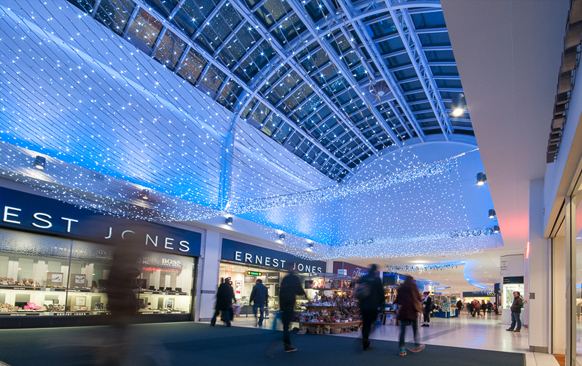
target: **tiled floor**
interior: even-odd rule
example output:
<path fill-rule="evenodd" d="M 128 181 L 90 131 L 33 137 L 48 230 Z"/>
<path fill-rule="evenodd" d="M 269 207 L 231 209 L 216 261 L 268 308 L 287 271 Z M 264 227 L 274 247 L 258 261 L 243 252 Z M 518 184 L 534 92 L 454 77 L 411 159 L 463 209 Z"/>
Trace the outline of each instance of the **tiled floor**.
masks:
<path fill-rule="evenodd" d="M 521 333 L 509 332 L 505 330 L 508 326 L 501 324 L 501 316 L 488 315 L 484 318 L 473 318 L 467 314 L 463 314 L 458 318 L 445 319 L 441 318 L 432 318 L 430 327 L 420 327 L 419 330 L 422 343 L 427 344 L 509 352 L 520 352 L 526 354 L 526 366 L 560 366 L 553 355 L 529 352 L 528 333 L 527 329 L 522 329 Z M 369 338 L 373 339 L 398 341 L 400 328 L 395 326 L 379 326 Z M 232 325 L 253 327 L 255 323 L 254 318 L 243 318 L 235 319 Z M 359 333 L 345 333 L 336 336 L 351 337 L 360 337 Z M 272 318 L 265 321 L 265 327 L 272 327 Z M 412 330 L 408 329 L 407 340 L 412 340 Z"/>

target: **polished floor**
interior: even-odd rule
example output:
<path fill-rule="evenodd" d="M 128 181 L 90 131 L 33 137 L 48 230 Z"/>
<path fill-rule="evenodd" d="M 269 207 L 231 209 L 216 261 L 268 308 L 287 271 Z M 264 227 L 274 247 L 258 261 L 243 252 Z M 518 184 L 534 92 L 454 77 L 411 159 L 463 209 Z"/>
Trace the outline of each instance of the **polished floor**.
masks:
<path fill-rule="evenodd" d="M 528 335 L 528 329 L 522 329 L 520 333 L 506 331 L 507 325 L 501 324 L 501 316 L 491 315 L 474 318 L 464 312 L 460 317 L 447 319 L 441 318 L 432 318 L 430 327 L 419 327 L 421 342 L 428 345 L 437 345 L 486 350 L 524 353 L 526 357 L 526 366 L 560 366 L 553 355 L 529 352 Z M 399 326 L 378 326 L 371 335 L 370 339 L 397 341 L 399 336 Z M 241 317 L 232 323 L 236 326 L 255 327 L 255 320 L 251 317 Z M 361 333 L 346 333 L 335 336 L 342 337 L 358 337 Z M 268 319 L 265 323 L 265 327 L 272 327 L 272 319 Z M 412 338 L 412 330 L 408 331 L 407 340 Z"/>

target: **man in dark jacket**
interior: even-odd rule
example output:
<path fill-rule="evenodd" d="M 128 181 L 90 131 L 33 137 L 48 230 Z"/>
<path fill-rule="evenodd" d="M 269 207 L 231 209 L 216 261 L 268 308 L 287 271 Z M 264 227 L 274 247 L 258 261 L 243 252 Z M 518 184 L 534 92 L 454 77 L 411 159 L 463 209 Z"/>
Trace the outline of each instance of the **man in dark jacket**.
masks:
<path fill-rule="evenodd" d="M 260 316 L 258 320 L 257 326 L 262 328 L 264 317 L 264 310 L 267 302 L 268 296 L 268 288 L 262 284 L 262 280 L 257 278 L 256 284 L 253 288 L 250 297 L 249 303 L 254 303 L 253 308 L 253 313 L 255 314 L 255 318 L 257 318 L 257 308 L 260 312 Z"/>
<path fill-rule="evenodd" d="M 428 327 L 430 322 L 430 313 L 432 310 L 432 300 L 428 291 L 427 291 L 423 293 L 424 296 L 422 301 L 423 309 L 423 322 L 422 326 L 424 327 Z"/>
<path fill-rule="evenodd" d="M 226 278 L 223 283 L 219 286 L 217 293 L 216 299 L 215 312 L 213 317 L 211 321 L 211 326 L 215 326 L 217 316 L 218 316 L 221 310 L 224 314 L 224 317 L 227 327 L 231 327 L 231 318 L 233 314 L 232 304 L 235 302 L 235 298 L 233 289 L 230 283 L 230 278 Z"/>
<path fill-rule="evenodd" d="M 459 299 L 456 304 L 457 309 L 458 311 L 458 315 L 460 316 L 462 308 L 463 308 L 463 304 L 461 300 Z"/>
<path fill-rule="evenodd" d="M 362 293 L 361 297 L 358 297 L 360 310 L 362 317 L 362 330 L 363 350 L 371 350 L 369 338 L 373 322 L 376 320 L 378 312 L 378 308 L 384 305 L 385 297 L 383 287 L 381 282 L 377 276 L 377 266 L 373 264 L 366 275 L 358 280 L 358 286 L 356 292 L 356 296 Z"/>
<path fill-rule="evenodd" d="M 290 332 L 289 327 L 292 320 L 293 321 L 296 296 L 306 296 L 304 289 L 302 287 L 298 276 L 293 273 L 289 273 L 281 282 L 279 296 L 281 311 L 281 315 L 283 326 L 283 330 L 284 352 L 293 352 L 297 350 L 295 347 L 291 346 L 290 337 Z"/>
<path fill-rule="evenodd" d="M 521 326 L 521 321 L 520 317 L 523 304 L 523 300 L 520 295 L 518 291 L 513 292 L 514 298 L 513 302 L 511 306 L 511 317 L 512 321 L 511 326 L 506 330 L 509 331 L 520 332 Z M 517 323 L 517 328 L 515 327 Z"/>

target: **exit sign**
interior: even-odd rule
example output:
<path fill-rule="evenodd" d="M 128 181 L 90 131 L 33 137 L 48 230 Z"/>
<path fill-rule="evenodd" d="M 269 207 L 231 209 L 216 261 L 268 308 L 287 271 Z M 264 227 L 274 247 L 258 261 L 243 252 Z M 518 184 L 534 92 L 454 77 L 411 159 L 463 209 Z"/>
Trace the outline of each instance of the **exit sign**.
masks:
<path fill-rule="evenodd" d="M 261 272 L 247 271 L 246 273 L 247 275 L 258 276 L 262 276 L 262 273 Z"/>

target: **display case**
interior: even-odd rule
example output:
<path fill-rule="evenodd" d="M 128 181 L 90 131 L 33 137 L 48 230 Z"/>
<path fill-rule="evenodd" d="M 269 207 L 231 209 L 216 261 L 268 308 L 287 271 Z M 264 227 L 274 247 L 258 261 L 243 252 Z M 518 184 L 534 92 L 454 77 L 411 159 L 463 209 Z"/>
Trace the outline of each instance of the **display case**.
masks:
<path fill-rule="evenodd" d="M 0 229 L 0 316 L 55 315 L 100 315 L 109 313 L 108 306 L 107 287 L 111 260 L 116 247 Z M 194 266 L 195 258 L 162 253 L 152 252 L 142 252 L 135 263 L 136 277 L 132 285 L 136 294 L 140 313 L 191 313 Z"/>

